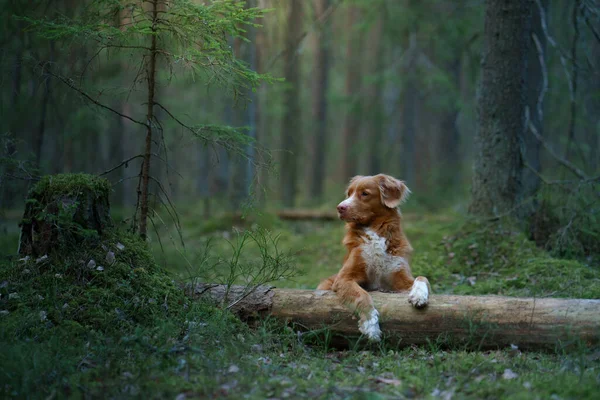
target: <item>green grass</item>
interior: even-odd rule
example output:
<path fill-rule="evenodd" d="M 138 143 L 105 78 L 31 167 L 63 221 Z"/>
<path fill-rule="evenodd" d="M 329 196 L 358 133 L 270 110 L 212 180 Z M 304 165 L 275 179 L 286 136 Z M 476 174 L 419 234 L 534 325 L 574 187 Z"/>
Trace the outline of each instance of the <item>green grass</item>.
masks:
<path fill-rule="evenodd" d="M 414 275 L 426 275 L 431 282 L 434 293 L 474 294 L 492 294 L 515 296 L 600 298 L 600 265 L 585 261 L 554 258 L 531 242 L 508 221 L 502 221 L 491 224 L 464 220 L 464 216 L 448 212 L 440 214 L 427 214 L 407 213 L 404 218 L 405 231 L 415 250 L 411 264 Z M 165 268 L 183 280 L 200 273 L 194 268 L 208 251 L 212 260 L 228 260 L 232 254 L 232 244 L 236 243 L 244 229 L 251 229 L 258 224 L 269 229 L 272 236 L 278 238 L 278 249 L 292 253 L 300 274 L 290 279 L 275 282 L 277 287 L 314 289 L 322 279 L 335 273 L 340 269 L 345 250 L 341 243 L 344 232 L 343 223 L 338 221 L 326 222 L 291 222 L 279 221 L 267 214 L 236 221 L 226 217 L 204 221 L 192 212 L 182 215 L 185 249 L 180 245 L 175 230 L 160 230 L 163 247 L 153 246 L 155 257 Z M 250 263 L 258 258 L 258 248 L 250 243 L 241 258 Z M 211 231 L 204 229 L 208 225 Z"/>
<path fill-rule="evenodd" d="M 343 256 L 343 223 L 286 223 L 267 215 L 249 217 L 242 222 L 223 217 L 205 221 L 192 209 L 182 214 L 184 251 L 172 229 L 162 229 L 163 251 L 154 237 L 150 249 L 129 235 L 115 233 L 70 251 L 56 251 L 44 260 L 17 261 L 16 257 L 3 257 L 0 270 L 0 338 L 0 397 L 33 398 L 59 397 L 172 398 L 182 394 L 189 398 L 356 398 L 360 399 L 452 397 L 459 398 L 595 398 L 600 382 L 600 356 L 597 349 L 557 344 L 555 351 L 521 353 L 517 350 L 469 351 L 459 346 L 444 350 L 435 345 L 396 349 L 387 344 L 337 351 L 309 335 L 298 335 L 292 328 L 268 319 L 252 329 L 228 314 L 208 304 L 188 300 L 173 282 L 201 272 L 198 262 L 227 268 L 238 233 L 234 229 L 256 228 L 257 223 L 270 230 L 272 237 L 278 237 L 277 249 L 294 254 L 294 260 L 303 275 L 275 283 L 280 287 L 315 288 L 319 281 L 338 270 Z M 600 268 L 582 261 L 555 259 L 529 242 L 506 221 L 490 225 L 466 222 L 462 216 L 448 212 L 436 215 L 407 213 L 404 226 L 415 250 L 412 266 L 414 273 L 428 276 L 436 293 L 447 293 L 600 298 Z M 239 259 L 242 264 L 260 264 L 258 247 L 250 241 Z M 17 236 L 9 234 L 0 240 L 3 256 L 15 251 Z M 106 265 L 107 251 L 115 252 L 115 263 Z M 86 268 L 91 258 L 105 270 Z M 206 258 L 207 242 L 213 247 Z"/>

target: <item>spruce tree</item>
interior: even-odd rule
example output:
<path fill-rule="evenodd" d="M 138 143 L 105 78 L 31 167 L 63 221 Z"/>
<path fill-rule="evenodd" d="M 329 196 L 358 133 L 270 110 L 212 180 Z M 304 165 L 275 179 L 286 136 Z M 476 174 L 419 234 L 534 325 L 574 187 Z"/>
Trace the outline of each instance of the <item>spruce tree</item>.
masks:
<path fill-rule="evenodd" d="M 252 138 L 244 133 L 244 129 L 215 125 L 191 125 L 162 105 L 157 87 L 170 84 L 173 75 L 165 72 L 182 69 L 195 77 L 202 76 L 195 82 L 206 82 L 227 88 L 235 101 L 264 82 L 274 81 L 272 77 L 256 73 L 244 62 L 236 58 L 230 44 L 233 39 L 247 40 L 245 33 L 247 28 L 261 26 L 254 22 L 269 10 L 245 7 L 244 1 L 227 0 L 192 1 L 188 0 L 90 0 L 81 8 L 81 12 L 71 19 L 61 15 L 39 18 L 28 16 L 20 17 L 30 28 L 47 40 L 84 46 L 92 56 L 90 63 L 97 57 L 118 57 L 126 53 L 138 60 L 137 71 L 131 86 L 142 86 L 145 92 L 142 112 L 126 114 L 111 107 L 95 94 L 101 92 L 101 88 L 90 90 L 85 70 L 76 78 L 62 75 L 41 60 L 35 60 L 46 67 L 46 72 L 59 80 L 98 108 L 135 123 L 146 132 L 141 153 L 124 160 L 123 165 L 135 158 L 143 159 L 137 192 L 138 198 L 132 226 L 144 239 L 147 235 L 149 212 L 149 185 L 153 180 L 163 195 L 167 196 L 162 184 L 149 173 L 154 158 L 160 158 L 152 149 L 163 126 L 157 114 L 170 118 L 184 130 L 210 145 L 218 145 L 255 163 L 266 157 L 254 157 L 256 144 Z"/>

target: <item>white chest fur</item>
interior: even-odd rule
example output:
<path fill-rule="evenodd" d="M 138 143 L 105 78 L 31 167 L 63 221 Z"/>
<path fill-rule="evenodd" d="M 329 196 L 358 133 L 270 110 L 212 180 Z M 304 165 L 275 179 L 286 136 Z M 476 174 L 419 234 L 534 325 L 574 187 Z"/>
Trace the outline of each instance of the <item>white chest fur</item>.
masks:
<path fill-rule="evenodd" d="M 370 228 L 365 230 L 364 244 L 361 245 L 362 254 L 363 258 L 367 265 L 367 274 L 370 282 L 369 289 L 389 289 L 387 283 L 390 281 L 388 277 L 393 273 L 407 267 L 407 261 L 402 257 L 392 255 L 387 252 L 387 246 L 386 239 L 380 236 Z"/>

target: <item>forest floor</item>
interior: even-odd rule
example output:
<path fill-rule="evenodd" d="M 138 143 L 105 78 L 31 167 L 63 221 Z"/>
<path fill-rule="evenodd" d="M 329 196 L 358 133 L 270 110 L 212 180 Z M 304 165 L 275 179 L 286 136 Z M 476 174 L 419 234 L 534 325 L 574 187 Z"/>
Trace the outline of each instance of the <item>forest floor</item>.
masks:
<path fill-rule="evenodd" d="M 68 254 L 52 254 L 48 259 L 24 261 L 3 257 L 0 272 L 0 345 L 3 361 L 0 365 L 0 394 L 4 397 L 110 397 L 193 398 L 204 397 L 257 398 L 459 398 L 595 398 L 600 386 L 600 350 L 586 348 L 580 343 L 557 343 L 555 350 L 543 352 L 522 352 L 515 348 L 490 351 L 433 345 L 398 349 L 387 344 L 343 350 L 329 348 L 326 342 L 304 343 L 290 328 L 268 320 L 253 330 L 226 313 L 206 304 L 190 301 L 178 292 L 172 282 L 206 278 L 243 282 L 253 276 L 251 268 L 232 278 L 228 273 L 232 266 L 264 264 L 256 238 L 279 238 L 268 250 L 284 263 L 293 263 L 301 274 L 274 283 L 279 287 L 312 288 L 339 268 L 343 255 L 341 222 L 284 222 L 265 215 L 234 222 L 231 218 L 204 219 L 191 208 L 181 216 L 184 249 L 174 228 L 161 230 L 162 249 L 155 236 L 151 246 L 154 257 L 146 253 L 142 245 L 129 236 L 110 237 L 100 245 Z M 508 223 L 478 224 L 452 212 L 433 214 L 410 213 L 405 216 L 405 230 L 415 249 L 412 265 L 415 274 L 429 276 L 434 293 L 477 294 L 498 294 L 514 296 L 600 298 L 600 266 L 591 261 L 565 260 L 553 257 L 530 242 Z M 103 260 L 107 249 L 113 249 L 117 261 L 100 271 L 88 268 L 90 259 Z M 16 235 L 5 235 L 0 242 L 2 255 L 14 251 Z M 269 231 L 262 235 L 247 237 L 243 232 L 261 225 Z M 245 240 L 243 251 L 237 252 L 241 240 Z M 117 250 L 117 244 L 125 244 L 125 251 Z"/>

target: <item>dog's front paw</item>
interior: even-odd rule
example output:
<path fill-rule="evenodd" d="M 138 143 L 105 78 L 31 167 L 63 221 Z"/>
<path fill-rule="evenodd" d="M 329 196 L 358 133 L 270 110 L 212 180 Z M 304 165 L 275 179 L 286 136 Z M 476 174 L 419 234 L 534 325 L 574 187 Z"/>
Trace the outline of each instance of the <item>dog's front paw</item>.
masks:
<path fill-rule="evenodd" d="M 411 290 L 408 297 L 408 302 L 416 308 L 421 308 L 425 307 L 428 303 L 428 299 L 429 293 L 427 283 L 417 280 L 415 281 Z"/>
<path fill-rule="evenodd" d="M 379 314 L 377 310 L 373 309 L 370 313 L 365 316 L 363 316 L 359 322 L 359 331 L 363 334 L 367 336 L 369 340 L 377 342 L 381 340 L 381 331 L 379 325 Z"/>

